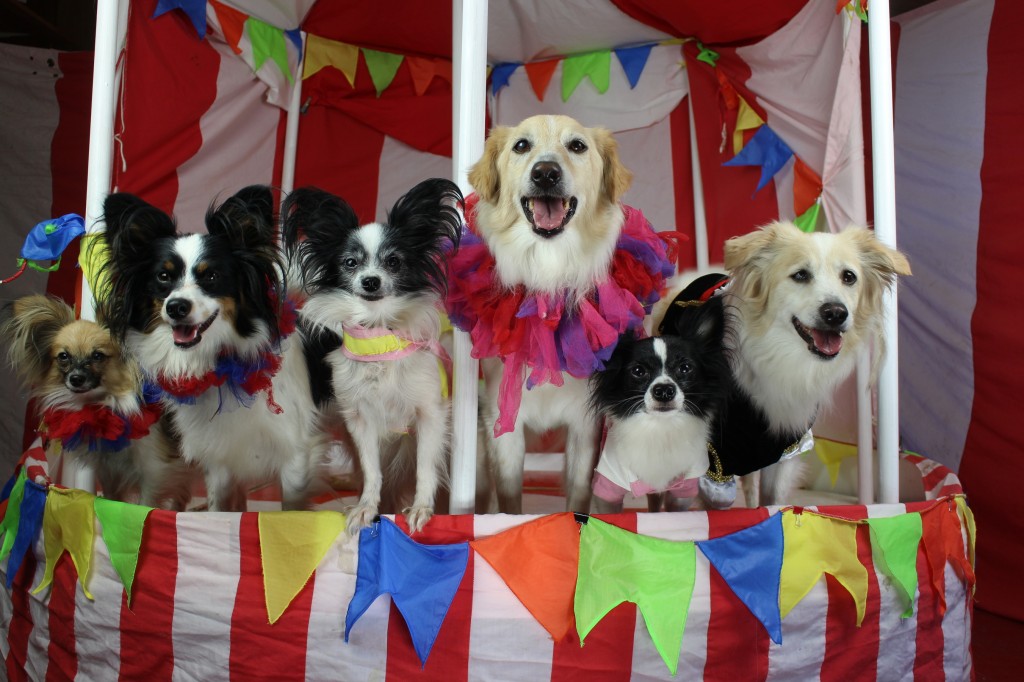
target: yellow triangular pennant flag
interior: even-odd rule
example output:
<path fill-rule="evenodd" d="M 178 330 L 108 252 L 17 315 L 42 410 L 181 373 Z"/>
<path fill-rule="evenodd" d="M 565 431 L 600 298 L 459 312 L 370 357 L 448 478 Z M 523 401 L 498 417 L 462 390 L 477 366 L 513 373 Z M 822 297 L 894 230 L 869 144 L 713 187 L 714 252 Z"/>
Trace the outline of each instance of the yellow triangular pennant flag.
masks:
<path fill-rule="evenodd" d="M 975 556 L 976 528 L 975 521 L 972 510 L 969 508 L 963 495 L 957 495 L 955 499 L 964 526 L 967 530 L 967 534 L 969 558 L 972 568 L 975 568 Z"/>
<path fill-rule="evenodd" d="M 260 512 L 258 520 L 266 602 L 269 621 L 272 625 L 281 616 L 309 579 L 333 542 L 346 527 L 345 517 L 341 513 L 328 511 L 289 511 L 285 512 Z"/>
<path fill-rule="evenodd" d="M 359 48 L 354 45 L 327 39 L 309 33 L 306 43 L 306 49 L 303 73 L 303 79 L 310 77 L 325 67 L 330 66 L 340 70 L 353 88 L 358 62 Z"/>
<path fill-rule="evenodd" d="M 43 521 L 44 551 L 46 561 L 43 580 L 32 593 L 36 595 L 51 583 L 57 562 L 65 550 L 70 554 L 85 596 L 89 599 L 94 599 L 87 587 L 91 565 L 95 531 L 94 496 L 81 490 L 49 487 Z"/>
<path fill-rule="evenodd" d="M 865 614 L 868 585 L 867 571 L 858 558 L 856 536 L 858 523 L 821 516 L 808 511 L 798 514 L 788 510 L 783 512 L 784 547 L 779 596 L 780 613 L 783 618 L 808 594 L 825 572 L 831 574 L 849 591 L 856 604 L 858 627 L 862 622 Z"/>
<path fill-rule="evenodd" d="M 734 154 L 739 154 L 744 145 L 743 136 L 743 131 L 756 129 L 763 125 L 764 121 L 760 116 L 742 97 L 738 97 L 739 101 L 736 124 L 733 136 L 733 150 Z"/>
<path fill-rule="evenodd" d="M 830 477 L 832 488 L 836 485 L 841 463 L 844 459 L 857 456 L 857 447 L 853 445 L 825 439 L 821 438 L 815 438 L 814 447 L 819 459 L 827 468 Z"/>

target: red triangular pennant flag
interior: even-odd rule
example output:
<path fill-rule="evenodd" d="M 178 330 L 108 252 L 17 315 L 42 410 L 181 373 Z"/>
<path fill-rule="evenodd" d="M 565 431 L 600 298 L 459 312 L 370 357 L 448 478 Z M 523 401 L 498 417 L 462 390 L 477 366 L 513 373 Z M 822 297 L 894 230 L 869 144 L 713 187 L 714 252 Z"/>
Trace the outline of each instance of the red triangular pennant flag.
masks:
<path fill-rule="evenodd" d="M 523 64 L 533 90 L 539 101 L 543 101 L 547 88 L 555 70 L 558 66 L 559 60 L 555 59 L 540 61 Z"/>
<path fill-rule="evenodd" d="M 226 41 L 236 54 L 241 54 L 239 43 L 243 34 L 244 24 L 248 17 L 246 14 L 236 9 L 225 5 L 217 0 L 209 0 L 215 12 Z"/>
<path fill-rule="evenodd" d="M 422 96 L 429 86 L 436 74 L 436 65 L 433 59 L 419 57 L 407 56 L 405 61 L 408 66 L 416 96 Z"/>
<path fill-rule="evenodd" d="M 798 157 L 795 157 L 794 170 L 794 211 L 797 216 L 803 215 L 817 200 L 822 193 L 822 181 L 812 169 Z"/>
<path fill-rule="evenodd" d="M 968 595 L 972 594 L 976 576 L 967 557 L 960 523 L 955 504 L 950 500 L 948 504 L 940 503 L 931 509 L 921 513 L 922 521 L 922 541 L 929 567 L 931 587 L 939 601 L 940 614 L 945 616 L 946 608 L 944 571 L 947 562 L 951 564 L 957 576 L 966 583 Z"/>
<path fill-rule="evenodd" d="M 560 641 L 574 625 L 574 600 L 579 558 L 579 528 L 571 512 L 545 516 L 490 537 L 473 541 L 470 546 L 491 565 L 521 602 L 556 641 Z"/>

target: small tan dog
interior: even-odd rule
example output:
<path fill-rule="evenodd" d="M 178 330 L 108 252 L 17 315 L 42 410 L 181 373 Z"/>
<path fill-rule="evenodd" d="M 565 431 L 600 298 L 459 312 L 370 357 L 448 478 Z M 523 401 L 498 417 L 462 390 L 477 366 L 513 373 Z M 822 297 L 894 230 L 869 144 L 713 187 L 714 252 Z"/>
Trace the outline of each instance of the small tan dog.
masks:
<path fill-rule="evenodd" d="M 7 344 L 10 363 L 23 379 L 42 416 L 42 434 L 48 438 L 47 454 L 55 456 L 62 452 L 95 471 L 105 497 L 121 501 L 137 498 L 144 505 L 184 510 L 191 497 L 192 475 L 159 422 L 159 407 L 145 403 L 141 394 L 141 375 L 136 364 L 125 356 L 106 328 L 93 322 L 75 319 L 74 311 L 60 299 L 34 294 L 14 301 L 6 312 L 7 317 L 0 328 L 0 336 Z"/>
<path fill-rule="evenodd" d="M 625 219 L 620 201 L 630 184 L 632 175 L 619 160 L 615 139 L 607 129 L 586 127 L 566 116 L 534 116 L 513 127 L 498 127 L 491 131 L 481 159 L 471 168 L 469 179 L 480 198 L 470 218 L 494 258 L 496 279 L 507 291 L 521 286 L 526 293 L 564 297 L 567 309 L 592 293 L 599 282 L 608 278 L 615 250 Z M 588 380 L 563 374 L 565 383 L 559 387 L 546 382 L 523 393 L 513 431 L 494 437 L 490 428 L 499 417 L 499 392 L 503 369 L 503 360 L 491 357 L 482 361 L 486 389 L 482 398 L 482 428 L 485 432 L 487 467 L 479 466 L 477 510 L 486 511 L 490 496 L 490 482 L 482 475 L 489 469 L 501 512 L 518 513 L 522 510 L 522 487 L 526 429 L 536 433 L 565 426 L 567 430 L 564 480 L 568 510 L 588 512 L 590 500 L 590 479 L 595 464 L 599 435 L 599 420 L 588 408 Z"/>

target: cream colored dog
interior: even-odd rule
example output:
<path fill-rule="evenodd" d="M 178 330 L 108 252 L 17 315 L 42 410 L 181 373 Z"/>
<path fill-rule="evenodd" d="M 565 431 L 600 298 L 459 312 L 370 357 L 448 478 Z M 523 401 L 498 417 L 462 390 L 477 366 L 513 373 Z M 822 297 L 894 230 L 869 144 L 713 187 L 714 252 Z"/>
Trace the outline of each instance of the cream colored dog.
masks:
<path fill-rule="evenodd" d="M 608 129 L 586 127 L 566 116 L 534 116 L 513 127 L 499 127 L 491 131 L 482 157 L 472 168 L 468 178 L 479 196 L 474 218 L 478 230 L 495 259 L 498 280 L 510 289 L 522 285 L 528 292 L 565 295 L 570 304 L 586 296 L 599 281 L 607 277 L 624 218 L 619 202 L 633 178 L 618 158 L 617 144 Z M 595 462 L 599 436 L 599 419 L 588 410 L 588 382 L 565 375 L 564 386 L 540 385 L 524 392 L 514 431 L 494 438 L 489 430 L 498 413 L 498 390 L 503 366 L 499 359 L 484 360 L 485 395 L 482 399 L 483 427 L 486 431 L 487 466 L 478 470 L 491 472 L 501 512 L 520 513 L 526 428 L 538 432 L 563 426 L 567 427 L 565 482 L 568 509 L 587 513 L 590 500 L 590 479 Z M 490 495 L 490 482 L 478 475 L 478 509 L 485 511 Z"/>

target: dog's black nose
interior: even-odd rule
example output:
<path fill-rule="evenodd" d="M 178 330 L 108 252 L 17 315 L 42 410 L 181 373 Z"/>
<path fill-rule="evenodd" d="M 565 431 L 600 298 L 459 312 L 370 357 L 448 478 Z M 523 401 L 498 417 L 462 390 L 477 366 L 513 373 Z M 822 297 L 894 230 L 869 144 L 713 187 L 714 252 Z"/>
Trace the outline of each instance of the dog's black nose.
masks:
<path fill-rule="evenodd" d="M 381 281 L 379 277 L 373 276 L 363 277 L 361 281 L 361 285 L 364 291 L 368 293 L 373 293 L 380 289 Z"/>
<path fill-rule="evenodd" d="M 191 310 L 191 302 L 186 299 L 180 298 L 175 298 L 167 301 L 165 306 L 168 316 L 175 321 L 180 320 L 188 316 Z"/>
<path fill-rule="evenodd" d="M 67 379 L 68 382 L 72 387 L 77 388 L 84 386 L 88 378 L 85 372 L 80 370 L 75 370 L 68 374 Z"/>
<path fill-rule="evenodd" d="M 842 303 L 831 302 L 822 304 L 819 310 L 819 317 L 824 324 L 831 328 L 837 328 L 842 326 L 848 318 L 848 309 Z"/>
<path fill-rule="evenodd" d="M 672 384 L 666 383 L 664 384 L 658 384 L 652 387 L 652 394 L 655 400 L 661 402 L 670 402 L 676 397 L 676 387 Z"/>
<path fill-rule="evenodd" d="M 556 162 L 538 162 L 533 167 L 531 173 L 531 179 L 534 185 L 541 189 L 550 189 L 559 183 L 561 179 L 561 168 Z"/>

